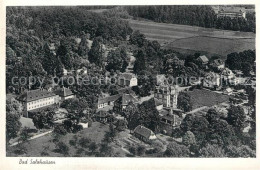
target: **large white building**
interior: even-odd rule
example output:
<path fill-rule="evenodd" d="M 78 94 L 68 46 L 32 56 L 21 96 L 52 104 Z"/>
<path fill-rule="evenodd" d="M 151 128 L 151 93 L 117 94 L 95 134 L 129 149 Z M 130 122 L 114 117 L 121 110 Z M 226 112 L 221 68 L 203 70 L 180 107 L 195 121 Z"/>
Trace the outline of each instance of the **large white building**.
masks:
<path fill-rule="evenodd" d="M 246 18 L 246 12 L 242 9 L 231 7 L 225 7 L 227 8 L 223 8 L 218 11 L 217 17 L 230 17 L 231 19 L 236 18 Z"/>
<path fill-rule="evenodd" d="M 39 89 L 35 90 L 30 90 L 25 92 L 19 96 L 18 95 L 17 99 L 23 106 L 23 110 L 25 114 L 24 116 L 28 117 L 28 111 L 33 111 L 33 110 L 45 107 L 50 106 L 54 104 L 58 104 L 60 100 L 60 97 L 52 92 L 42 89 Z"/>

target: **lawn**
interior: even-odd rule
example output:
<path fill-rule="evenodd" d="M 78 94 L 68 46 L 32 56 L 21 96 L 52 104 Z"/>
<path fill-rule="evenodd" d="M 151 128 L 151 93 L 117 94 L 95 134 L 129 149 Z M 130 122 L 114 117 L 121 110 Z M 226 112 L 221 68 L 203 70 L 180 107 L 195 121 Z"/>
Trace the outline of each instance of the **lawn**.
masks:
<path fill-rule="evenodd" d="M 98 122 L 94 122 L 90 128 L 83 129 L 83 130 L 75 134 L 71 133 L 69 133 L 61 138 L 60 141 L 64 142 L 69 148 L 69 154 L 66 156 L 79 156 L 77 152 L 78 150 L 82 150 L 83 151 L 80 156 L 92 156 L 87 148 L 83 148 L 77 144 L 76 147 L 71 145 L 70 145 L 69 141 L 78 138 L 77 142 L 78 141 L 82 138 L 87 138 L 91 140 L 91 142 L 94 142 L 99 145 L 104 137 L 105 132 L 109 129 L 109 125 L 102 124 Z M 13 157 L 18 156 L 35 157 L 39 157 L 43 151 L 47 152 L 49 157 L 60 157 L 65 155 L 55 152 L 55 145 L 52 140 L 53 139 L 52 134 L 48 134 L 48 135 L 43 136 L 25 143 L 24 144 L 27 150 L 27 154 L 21 155 L 15 154 L 14 152 L 17 148 L 17 146 L 11 147 L 7 149 L 7 156 L 11 156 Z M 113 147 L 115 152 L 120 156 L 124 156 L 125 152 L 119 147 L 114 144 L 112 144 L 112 148 Z M 121 132 L 118 134 L 118 138 L 126 136 L 125 132 Z"/>
<path fill-rule="evenodd" d="M 138 30 L 146 36 L 150 40 L 155 40 L 159 42 L 163 46 L 166 48 L 174 49 L 177 51 L 184 53 L 190 53 L 192 54 L 198 51 L 199 52 L 210 55 L 217 54 L 226 56 L 228 53 L 235 52 L 239 52 L 245 50 L 251 49 L 255 49 L 255 33 L 233 31 L 213 29 L 214 28 L 204 28 L 200 27 L 183 25 L 162 23 L 158 23 L 150 21 L 141 21 L 128 19 L 130 25 L 134 30 Z"/>
<path fill-rule="evenodd" d="M 191 96 L 191 100 L 193 108 L 194 109 L 204 106 L 206 106 L 210 107 L 214 105 L 229 101 L 229 96 L 214 92 L 209 90 L 203 89 L 195 89 L 192 91 L 186 92 Z"/>

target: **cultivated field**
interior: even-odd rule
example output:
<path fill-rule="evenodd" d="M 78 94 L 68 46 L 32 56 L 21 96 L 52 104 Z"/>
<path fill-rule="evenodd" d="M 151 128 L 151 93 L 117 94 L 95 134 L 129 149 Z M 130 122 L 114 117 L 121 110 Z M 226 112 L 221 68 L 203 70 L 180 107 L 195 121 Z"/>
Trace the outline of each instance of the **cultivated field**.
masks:
<path fill-rule="evenodd" d="M 159 23 L 148 21 L 128 20 L 131 26 L 134 30 L 138 30 L 146 35 L 147 39 L 152 40 L 157 40 L 160 44 L 166 48 L 170 48 L 180 52 L 189 53 L 199 52 L 210 55 L 217 54 L 224 56 L 232 52 L 239 52 L 245 50 L 251 49 L 255 49 L 255 34 L 253 33 L 222 30 L 192 26 L 173 24 Z"/>

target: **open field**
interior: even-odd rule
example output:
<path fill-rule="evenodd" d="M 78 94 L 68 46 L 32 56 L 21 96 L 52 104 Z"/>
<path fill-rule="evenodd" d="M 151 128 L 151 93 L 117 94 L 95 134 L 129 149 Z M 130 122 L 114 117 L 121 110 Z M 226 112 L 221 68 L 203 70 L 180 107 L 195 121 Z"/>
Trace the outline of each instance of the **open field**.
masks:
<path fill-rule="evenodd" d="M 210 28 L 205 28 L 193 26 L 182 25 L 174 24 L 158 23 L 150 21 L 146 21 L 128 20 L 131 26 L 134 30 L 138 30 L 146 36 L 150 40 L 157 40 L 160 44 L 166 48 L 170 48 L 183 53 L 189 53 L 199 52 L 210 55 L 216 54 L 224 56 L 232 52 L 239 52 L 245 50 L 251 49 L 255 49 L 255 34 L 248 32 L 239 32 L 235 31 L 221 30 Z"/>
<path fill-rule="evenodd" d="M 192 91 L 186 92 L 191 96 L 191 100 L 193 108 L 194 109 L 204 106 L 206 106 L 210 107 L 214 105 L 219 104 L 224 102 L 229 101 L 229 96 L 214 92 L 209 90 L 203 89 L 195 89 Z"/>

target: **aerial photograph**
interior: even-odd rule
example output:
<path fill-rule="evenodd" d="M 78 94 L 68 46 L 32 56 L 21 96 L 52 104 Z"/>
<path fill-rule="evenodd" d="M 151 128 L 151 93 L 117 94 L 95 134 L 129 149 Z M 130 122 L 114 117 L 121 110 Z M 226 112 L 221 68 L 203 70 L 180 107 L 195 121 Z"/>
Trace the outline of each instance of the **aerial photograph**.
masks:
<path fill-rule="evenodd" d="M 6 157 L 40 157 L 30 163 L 35 164 L 52 164 L 51 160 L 45 160 L 46 157 L 116 157 L 157 158 L 256 158 L 256 18 L 255 5 L 223 5 L 142 5 L 120 6 L 116 5 L 90 6 L 6 6 L 6 40 L 5 44 L 6 106 L 5 133 Z"/>

